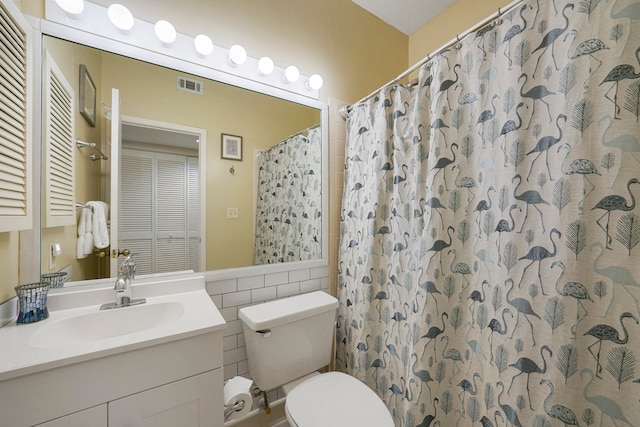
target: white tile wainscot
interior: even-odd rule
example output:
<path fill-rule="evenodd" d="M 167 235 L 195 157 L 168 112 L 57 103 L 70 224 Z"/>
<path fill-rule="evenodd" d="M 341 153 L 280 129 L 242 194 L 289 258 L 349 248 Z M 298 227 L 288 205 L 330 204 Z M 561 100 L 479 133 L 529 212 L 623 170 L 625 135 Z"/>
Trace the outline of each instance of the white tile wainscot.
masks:
<path fill-rule="evenodd" d="M 319 260 L 297 263 L 290 263 L 217 271 L 212 271 L 205 273 L 206 286 L 207 291 L 227 323 L 227 328 L 223 331 L 223 347 L 224 378 L 228 379 L 238 375 L 250 378 L 247 356 L 241 320 L 237 317 L 239 309 L 246 306 L 318 290 L 329 292 L 329 269 L 326 261 Z M 279 397 L 282 393 L 274 393 L 272 399 Z"/>

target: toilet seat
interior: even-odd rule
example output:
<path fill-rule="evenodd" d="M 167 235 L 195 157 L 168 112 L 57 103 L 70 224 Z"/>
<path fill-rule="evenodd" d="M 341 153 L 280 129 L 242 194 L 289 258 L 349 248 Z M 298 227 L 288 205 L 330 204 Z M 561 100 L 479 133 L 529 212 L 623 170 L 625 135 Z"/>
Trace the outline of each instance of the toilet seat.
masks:
<path fill-rule="evenodd" d="M 310 378 L 298 385 L 287 395 L 285 405 L 286 416 L 293 427 L 393 427 L 394 425 L 391 415 L 382 400 L 369 388 L 363 383 L 355 378 L 341 372 L 330 372 Z"/>

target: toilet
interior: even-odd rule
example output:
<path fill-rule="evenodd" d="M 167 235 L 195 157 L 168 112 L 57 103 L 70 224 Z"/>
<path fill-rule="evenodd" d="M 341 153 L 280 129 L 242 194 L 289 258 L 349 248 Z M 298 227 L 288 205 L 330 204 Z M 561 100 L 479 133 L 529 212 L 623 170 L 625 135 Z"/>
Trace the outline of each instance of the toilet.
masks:
<path fill-rule="evenodd" d="M 267 391 L 281 386 L 286 394 L 285 413 L 291 427 L 394 427 L 393 420 L 383 401 L 366 385 L 352 376 L 338 372 L 318 373 L 320 369 L 330 364 L 338 300 L 321 290 L 239 309 L 239 316 L 243 324 L 250 373 L 255 384 L 261 389 Z"/>

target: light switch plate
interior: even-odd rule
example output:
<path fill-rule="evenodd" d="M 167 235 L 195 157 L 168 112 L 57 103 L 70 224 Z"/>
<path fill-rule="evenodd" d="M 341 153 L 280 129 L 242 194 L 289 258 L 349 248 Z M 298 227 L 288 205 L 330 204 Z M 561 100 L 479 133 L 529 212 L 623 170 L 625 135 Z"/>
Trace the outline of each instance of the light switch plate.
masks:
<path fill-rule="evenodd" d="M 238 208 L 227 208 L 227 218 L 230 219 L 236 219 L 239 217 Z"/>

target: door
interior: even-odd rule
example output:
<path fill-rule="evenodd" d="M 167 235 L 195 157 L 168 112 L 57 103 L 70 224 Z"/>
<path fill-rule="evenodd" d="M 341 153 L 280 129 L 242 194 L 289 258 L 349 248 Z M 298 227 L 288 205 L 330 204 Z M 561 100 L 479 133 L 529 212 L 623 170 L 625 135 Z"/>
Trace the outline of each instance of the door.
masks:
<path fill-rule="evenodd" d="M 112 87 L 111 108 L 110 143 L 111 144 L 110 157 L 110 177 L 109 182 L 110 186 L 109 191 L 110 198 L 109 202 L 110 208 L 110 233 L 111 255 L 109 264 L 110 277 L 117 277 L 118 261 L 118 254 L 126 248 L 117 248 L 118 240 L 118 217 L 120 162 L 121 142 L 122 142 L 120 108 L 120 98 L 118 89 Z"/>
<path fill-rule="evenodd" d="M 171 154 L 127 147 L 136 145 L 127 140 L 126 124 L 123 128 L 123 143 L 120 162 L 121 169 L 119 219 L 119 245 L 139 254 L 135 257 L 137 274 L 148 274 L 161 273 L 191 269 L 198 272 L 199 222 L 198 159 L 183 155 Z"/>
<path fill-rule="evenodd" d="M 206 196 L 204 192 L 206 187 L 203 183 L 205 176 L 201 171 L 206 158 L 206 130 L 131 117 L 124 117 L 125 126 L 152 129 L 151 135 L 156 138 L 159 133 L 166 133 L 171 138 L 177 138 L 184 149 L 185 140 L 197 141 L 198 159 L 191 159 L 187 164 L 185 175 L 189 202 L 181 211 L 185 215 L 188 235 L 180 248 L 173 247 L 178 241 L 165 240 L 172 245 L 165 245 L 164 249 L 172 254 L 182 253 L 184 258 L 188 258 L 189 262 L 174 266 L 168 264 L 157 271 L 179 271 L 189 269 L 199 272 L 204 263 L 206 250 L 205 229 L 204 225 L 205 221 Z M 119 90 L 113 87 L 112 92 L 109 133 L 110 158 L 105 166 L 105 174 L 109 175 L 105 181 L 108 186 L 104 193 L 109 195 L 110 215 L 110 233 L 111 253 L 109 264 L 110 277 L 117 277 L 118 265 L 118 254 L 130 250 L 134 253 L 141 252 L 151 256 L 151 250 L 127 241 L 122 248 L 118 245 L 122 240 L 123 224 L 119 207 L 130 210 L 137 208 L 128 201 L 122 199 L 122 185 L 133 185 L 137 183 L 127 181 L 123 174 L 122 142 L 123 138 L 123 118 L 121 114 Z M 139 142 L 162 144 L 165 138 L 146 140 L 146 136 Z M 157 191 L 164 193 L 170 187 L 171 180 Z M 160 263 L 170 258 L 159 256 Z M 166 237 L 171 240 L 172 233 L 168 233 Z M 176 208 L 170 202 L 168 208 Z"/>

